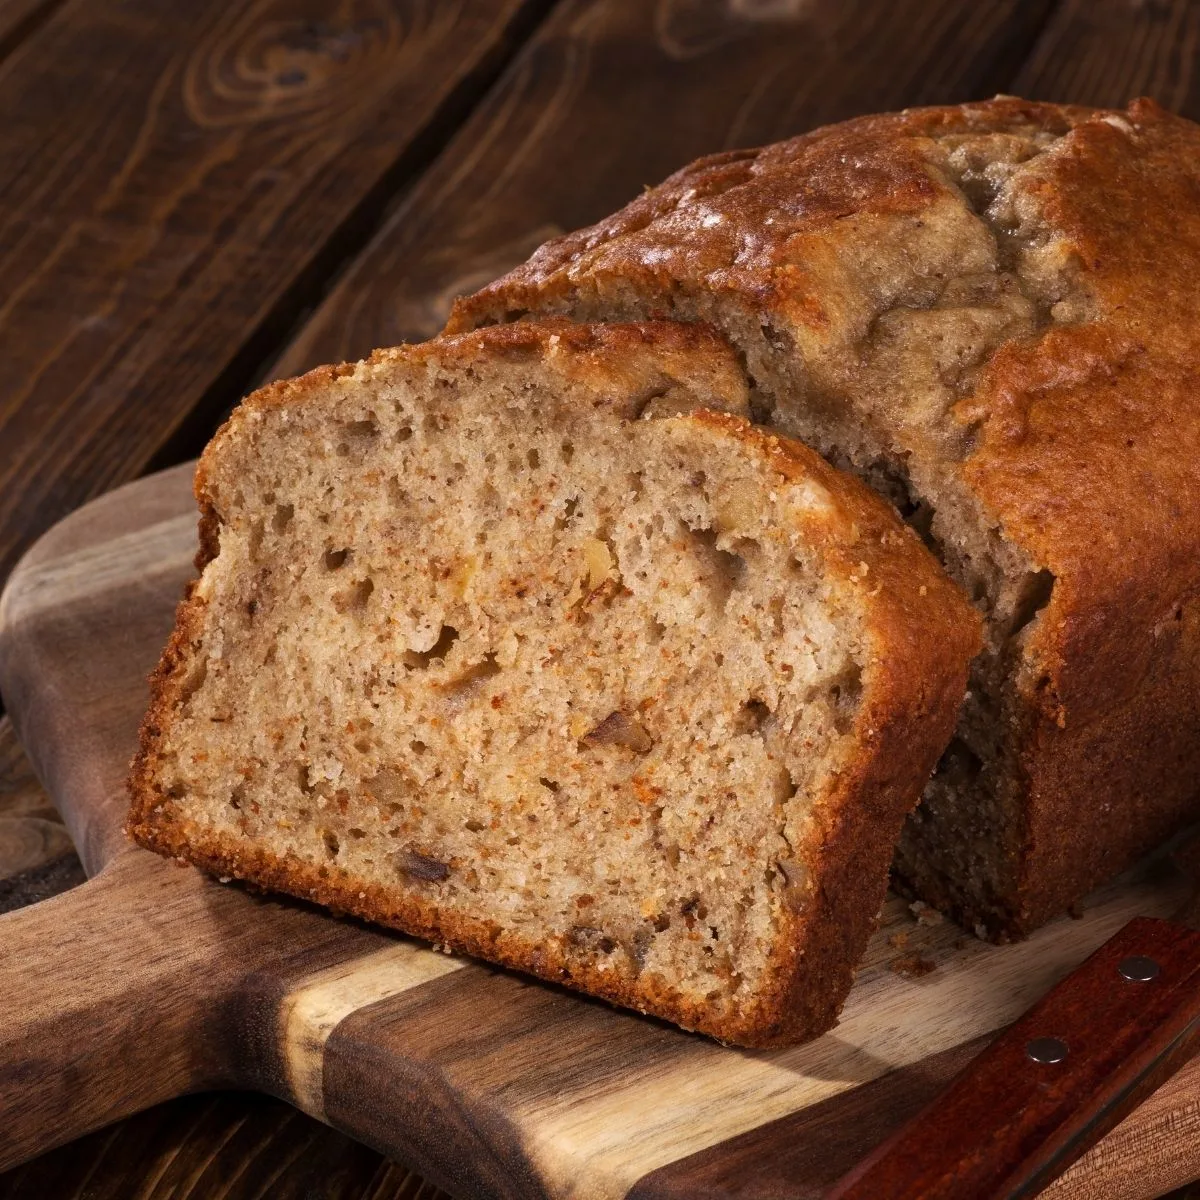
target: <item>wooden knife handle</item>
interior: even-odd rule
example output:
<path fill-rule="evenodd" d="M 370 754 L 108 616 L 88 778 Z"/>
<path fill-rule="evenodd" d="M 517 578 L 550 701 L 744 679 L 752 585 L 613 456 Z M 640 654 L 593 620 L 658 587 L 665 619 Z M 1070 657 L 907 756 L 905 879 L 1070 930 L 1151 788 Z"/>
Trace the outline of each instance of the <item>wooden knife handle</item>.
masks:
<path fill-rule="evenodd" d="M 1128 924 L 985 1050 L 935 1100 L 832 1188 L 827 1200 L 973 1200 L 1034 1195 L 1070 1165 L 1200 1049 L 1200 933 L 1168 920 L 1138 918 Z"/>
<path fill-rule="evenodd" d="M 71 891 L 0 918 L 0 1170 L 155 1103 L 221 1081 L 227 1056 L 200 1033 L 211 1026 L 223 981 L 213 967 L 207 943 L 193 935 L 204 905 L 194 875 L 142 851 L 119 855 L 98 876 Z"/>

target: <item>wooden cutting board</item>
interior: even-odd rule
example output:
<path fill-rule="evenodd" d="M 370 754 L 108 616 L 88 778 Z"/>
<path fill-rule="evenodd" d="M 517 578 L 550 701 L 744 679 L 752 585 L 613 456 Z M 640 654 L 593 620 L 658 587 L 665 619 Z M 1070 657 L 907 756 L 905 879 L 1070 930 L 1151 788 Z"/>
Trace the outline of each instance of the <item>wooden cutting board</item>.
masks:
<path fill-rule="evenodd" d="M 134 848 L 123 838 L 124 774 L 145 700 L 145 679 L 166 637 L 195 550 L 195 519 L 187 466 L 132 484 L 87 506 L 48 533 L 21 562 L 0 601 L 0 688 L 34 763 L 71 829 L 91 880 L 84 886 L 0 921 L 0 1169 L 126 1114 L 190 1090 L 238 1085 L 270 1092 L 415 1167 L 455 1193 L 486 1196 L 611 1197 L 814 1197 L 923 1102 L 986 1041 L 1133 915 L 1168 915 L 1182 900 L 1182 882 L 1153 865 L 1093 895 L 1079 918 L 1058 920 L 1021 945 L 989 948 L 946 923 L 919 923 L 903 901 L 891 896 L 837 1030 L 804 1047 L 768 1053 L 738 1050 L 292 902 L 255 896 Z M 1050 1189 L 1070 1197 L 1151 1197 L 1200 1173 L 1200 1069 L 1187 1069 Z"/>

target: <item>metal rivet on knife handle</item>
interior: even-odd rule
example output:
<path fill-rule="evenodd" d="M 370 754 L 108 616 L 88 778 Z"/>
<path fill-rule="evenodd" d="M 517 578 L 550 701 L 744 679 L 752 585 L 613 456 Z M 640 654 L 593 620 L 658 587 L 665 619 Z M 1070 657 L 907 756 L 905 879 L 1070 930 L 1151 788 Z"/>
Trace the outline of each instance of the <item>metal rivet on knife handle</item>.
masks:
<path fill-rule="evenodd" d="M 1160 972 L 1160 966 L 1156 961 L 1146 956 L 1134 955 L 1123 959 L 1118 966 L 1119 973 L 1127 980 L 1137 982 L 1148 982 L 1157 977 Z"/>
<path fill-rule="evenodd" d="M 1026 1046 L 1026 1052 L 1028 1057 L 1035 1062 L 1046 1064 L 1053 1064 L 1061 1062 L 1068 1056 L 1068 1046 L 1064 1040 L 1054 1037 L 1039 1037 L 1030 1040 Z"/>

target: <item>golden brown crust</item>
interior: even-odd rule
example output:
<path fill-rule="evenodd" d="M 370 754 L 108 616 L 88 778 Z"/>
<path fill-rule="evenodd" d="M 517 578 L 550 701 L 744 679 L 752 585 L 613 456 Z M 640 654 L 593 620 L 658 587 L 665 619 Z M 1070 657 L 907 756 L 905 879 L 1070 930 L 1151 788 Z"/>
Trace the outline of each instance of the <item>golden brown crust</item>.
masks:
<path fill-rule="evenodd" d="M 721 295 L 750 321 L 804 330 L 814 339 L 831 338 L 847 320 L 838 264 L 855 246 L 854 220 L 920 218 L 950 195 L 929 168 L 928 139 L 968 133 L 1036 131 L 1060 137 L 1035 163 L 1021 193 L 1055 237 L 1088 311 L 1087 320 L 1060 319 L 1048 301 L 1037 336 L 1005 344 L 981 372 L 973 395 L 959 402 L 951 420 L 973 434 L 973 448 L 956 468 L 987 520 L 1032 563 L 1055 576 L 1052 596 L 1021 649 L 1011 765 L 1023 791 L 1021 827 L 1010 831 L 1017 865 L 1005 907 L 1008 933 L 1025 933 L 1133 860 L 1198 812 L 1200 659 L 1196 630 L 1200 567 L 1200 367 L 1195 331 L 1200 327 L 1200 128 L 1143 99 L 1118 112 L 1005 99 L 866 117 L 759 150 L 722 154 L 691 165 L 599 225 L 551 242 L 516 271 L 456 305 L 448 330 L 540 311 L 596 310 L 598 297 L 624 312 L 670 312 L 680 295 Z M 948 892 L 933 898 L 957 907 L 967 923 L 997 919 Z"/>
<path fill-rule="evenodd" d="M 821 549 L 828 574 L 859 588 L 866 605 L 866 626 L 874 657 L 863 678 L 863 698 L 850 739 L 854 751 L 841 763 L 831 791 L 820 802 L 807 845 L 797 849 L 800 860 L 816 864 L 806 911 L 777 942 L 774 989 L 767 992 L 750 1035 L 716 1031 L 720 1038 L 756 1046 L 787 1045 L 833 1026 L 885 898 L 886 870 L 903 823 L 954 728 L 966 684 L 968 664 L 980 648 L 980 619 L 957 587 L 949 581 L 913 531 L 899 522 L 893 509 L 857 481 L 834 469 L 810 448 L 724 413 L 697 413 L 693 421 L 721 428 L 760 449 L 788 481 L 814 480 L 834 500 L 828 511 L 805 521 L 806 536 Z"/>
<path fill-rule="evenodd" d="M 979 645 L 979 619 L 917 538 L 884 502 L 797 442 L 769 433 L 728 412 L 702 412 L 682 419 L 739 440 L 787 482 L 814 484 L 821 502 L 796 514 L 829 575 L 856 591 L 865 612 L 865 636 L 872 651 L 849 751 L 819 809 L 801 856 L 815 864 L 804 909 L 781 927 L 765 986 L 731 1018 L 723 1017 L 654 976 L 626 977 L 583 960 L 558 941 L 538 943 L 495 924 L 444 911 L 410 887 L 389 889 L 355 880 L 338 868 L 278 856 L 257 844 L 214 832 L 192 821 L 158 785 L 156 756 L 161 735 L 173 720 L 203 623 L 204 597 L 195 589 L 179 609 L 176 627 L 151 682 L 151 697 L 130 779 L 132 802 L 128 831 L 140 844 L 215 872 L 309 900 L 635 1008 L 730 1042 L 752 1046 L 783 1045 L 823 1032 L 834 1023 L 883 900 L 888 863 L 899 828 L 953 727 L 970 660 Z M 446 358 L 479 354 L 481 347 L 544 345 L 556 328 L 580 347 L 597 337 L 608 349 L 654 333 L 551 326 L 500 327 L 440 344 L 385 353 Z M 706 329 L 665 326 L 668 349 L 681 355 L 679 371 L 723 373 L 729 354 Z M 347 374 L 322 371 L 259 392 L 219 436 L 236 436 L 238 423 L 268 404 L 303 404 L 309 392 Z M 207 453 L 196 482 L 202 508 L 202 558 L 216 551 L 216 518 L 205 484 Z"/>

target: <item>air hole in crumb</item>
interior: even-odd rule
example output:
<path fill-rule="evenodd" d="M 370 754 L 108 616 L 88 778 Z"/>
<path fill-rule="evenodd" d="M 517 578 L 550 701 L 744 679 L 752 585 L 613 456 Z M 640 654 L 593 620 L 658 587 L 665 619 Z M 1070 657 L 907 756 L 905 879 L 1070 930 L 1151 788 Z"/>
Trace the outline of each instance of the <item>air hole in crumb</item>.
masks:
<path fill-rule="evenodd" d="M 792 338 L 781 329 L 770 323 L 762 323 L 761 328 L 764 339 L 771 348 L 777 352 L 790 353 L 793 348 Z"/>
<path fill-rule="evenodd" d="M 420 740 L 414 740 L 410 742 L 410 749 L 413 754 L 418 756 L 424 754 L 428 749 L 427 744 Z"/>
<path fill-rule="evenodd" d="M 291 522 L 294 515 L 294 504 L 278 504 L 275 508 L 271 523 L 272 531 L 277 534 L 284 532 Z"/>
<path fill-rule="evenodd" d="M 856 664 L 850 664 L 830 687 L 828 695 L 832 709 L 834 729 L 840 734 L 847 734 L 852 730 L 862 693 L 861 669 Z"/>
<path fill-rule="evenodd" d="M 627 419 L 638 420 L 644 417 L 651 418 L 656 415 L 656 402 L 665 399 L 672 390 L 670 385 L 658 385 L 648 389 L 640 395 L 631 398 L 626 413 Z"/>
<path fill-rule="evenodd" d="M 486 827 L 484 823 L 476 819 L 468 819 L 464 824 L 465 828 L 472 832 L 482 832 Z"/>
<path fill-rule="evenodd" d="M 179 702 L 183 703 L 190 699 L 204 683 L 207 673 L 207 658 L 199 658 L 189 669 L 179 684 Z"/>
<path fill-rule="evenodd" d="M 540 458 L 537 449 L 532 448 L 527 451 L 526 460 L 530 468 L 536 470 L 540 465 Z"/>
<path fill-rule="evenodd" d="M 553 793 L 557 793 L 560 789 L 561 784 L 547 777 L 543 776 L 539 778 L 539 783 Z"/>
<path fill-rule="evenodd" d="M 716 544 L 718 534 L 714 529 L 690 530 L 704 581 L 712 592 L 715 601 L 724 606 L 733 591 L 740 587 L 746 571 L 746 560 L 738 554 L 719 548 Z"/>
<path fill-rule="evenodd" d="M 348 589 L 335 593 L 332 598 L 333 607 L 340 613 L 361 611 L 365 608 L 374 590 L 374 584 L 372 578 L 368 577 L 357 581 Z"/>
<path fill-rule="evenodd" d="M 785 803 L 793 798 L 799 790 L 799 784 L 786 767 L 778 766 L 773 785 L 773 795 L 776 803 Z"/>
<path fill-rule="evenodd" d="M 444 660 L 459 637 L 458 630 L 448 625 L 442 625 L 436 643 L 428 651 L 417 651 L 409 650 L 404 653 L 402 660 L 407 669 L 427 669 L 434 660 Z"/>
<path fill-rule="evenodd" d="M 342 428 L 348 437 L 357 440 L 371 440 L 379 435 L 379 426 L 374 416 L 363 419 L 345 423 Z"/>
<path fill-rule="evenodd" d="M 323 564 L 326 570 L 332 571 L 337 570 L 344 566 L 348 560 L 350 555 L 350 549 L 329 549 L 324 552 L 323 559 Z"/>
<path fill-rule="evenodd" d="M 579 505 L 578 497 L 572 497 L 566 501 L 562 515 L 554 520 L 555 528 L 560 530 L 566 528 L 570 523 L 578 511 Z"/>
<path fill-rule="evenodd" d="M 742 703 L 733 723 L 735 733 L 742 734 L 756 734 L 762 732 L 773 715 L 771 709 L 761 699 L 753 698 Z"/>
<path fill-rule="evenodd" d="M 570 463 L 573 457 L 575 450 L 572 442 L 566 441 L 561 444 L 560 450 L 562 458 L 565 463 Z"/>
<path fill-rule="evenodd" d="M 409 426 L 403 426 L 395 433 L 395 443 L 402 443 L 408 441 L 413 435 L 413 429 Z"/>
<path fill-rule="evenodd" d="M 499 674 L 502 669 L 496 661 L 495 652 L 488 652 L 481 661 L 472 665 L 445 684 L 447 699 L 457 705 L 466 702 L 484 681 Z"/>
<path fill-rule="evenodd" d="M 232 790 L 229 800 L 229 806 L 235 810 L 241 810 L 244 798 L 245 790 L 243 785 L 237 785 Z"/>
<path fill-rule="evenodd" d="M 264 536 L 264 520 L 256 519 L 250 522 L 248 534 L 248 551 L 251 558 L 257 557 L 261 549 Z"/>
<path fill-rule="evenodd" d="M 1056 580 L 1054 574 L 1050 570 L 1044 569 L 1027 574 L 1023 579 L 1015 602 L 1010 629 L 1010 636 L 1017 633 L 1029 625 L 1045 607 L 1049 603 Z"/>
<path fill-rule="evenodd" d="M 348 829 L 348 833 L 351 838 L 358 840 L 365 838 L 366 834 L 364 830 L 360 828 L 355 827 Z"/>
<path fill-rule="evenodd" d="M 322 834 L 322 838 L 327 856 L 330 858 L 336 858 L 340 851 L 340 843 L 336 834 L 326 829 Z"/>

